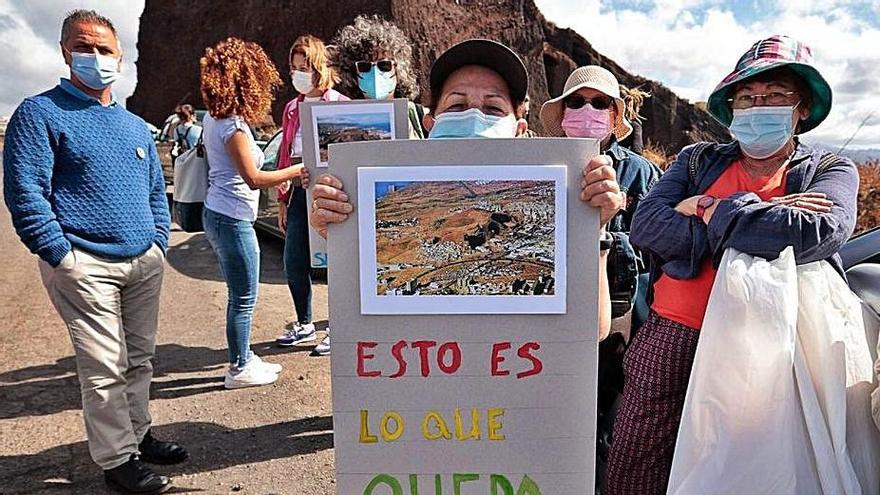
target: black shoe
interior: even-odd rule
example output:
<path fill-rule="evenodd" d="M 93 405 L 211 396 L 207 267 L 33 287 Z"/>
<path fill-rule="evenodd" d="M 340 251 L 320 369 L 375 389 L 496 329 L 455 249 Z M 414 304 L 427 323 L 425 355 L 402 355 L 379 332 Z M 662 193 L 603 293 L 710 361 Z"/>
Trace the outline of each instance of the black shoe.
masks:
<path fill-rule="evenodd" d="M 104 471 L 105 481 L 110 487 L 128 494 L 154 495 L 163 493 L 171 487 L 171 480 L 167 477 L 158 475 L 142 463 L 137 454 L 132 454 L 129 461 L 115 468 Z"/>
<path fill-rule="evenodd" d="M 185 461 L 189 456 L 188 452 L 177 443 L 157 440 L 151 434 L 149 429 L 138 447 L 140 454 L 140 459 L 144 462 L 152 464 L 167 465 L 176 464 Z"/>

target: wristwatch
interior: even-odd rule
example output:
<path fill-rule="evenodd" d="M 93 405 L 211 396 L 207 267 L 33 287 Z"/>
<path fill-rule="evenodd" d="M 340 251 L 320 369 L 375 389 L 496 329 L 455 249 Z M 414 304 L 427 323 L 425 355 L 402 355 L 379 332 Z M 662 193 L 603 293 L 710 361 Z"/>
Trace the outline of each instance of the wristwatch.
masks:
<path fill-rule="evenodd" d="M 716 203 L 716 198 L 712 196 L 708 195 L 704 195 L 698 200 L 696 210 L 696 215 L 700 220 L 705 222 L 704 217 L 705 211 L 709 208 Z"/>
<path fill-rule="evenodd" d="M 599 245 L 600 251 L 606 251 L 611 249 L 614 243 L 614 237 L 610 233 L 606 231 L 602 235 L 599 240 Z"/>

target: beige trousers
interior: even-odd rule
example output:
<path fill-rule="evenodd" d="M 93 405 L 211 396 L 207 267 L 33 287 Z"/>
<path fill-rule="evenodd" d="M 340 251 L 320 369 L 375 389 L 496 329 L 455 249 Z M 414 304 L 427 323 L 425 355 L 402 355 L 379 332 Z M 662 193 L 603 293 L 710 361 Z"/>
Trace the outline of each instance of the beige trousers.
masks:
<path fill-rule="evenodd" d="M 68 328 L 73 347 L 81 389 L 84 418 L 91 457 L 102 469 L 111 469 L 124 463 L 134 453 L 150 426 L 151 419 L 148 408 L 149 393 L 158 320 L 159 299 L 164 269 L 164 254 L 158 245 L 154 245 L 141 256 L 122 261 L 108 260 L 74 248 L 55 269 L 43 260 L 39 262 L 42 279 L 54 306 Z"/>

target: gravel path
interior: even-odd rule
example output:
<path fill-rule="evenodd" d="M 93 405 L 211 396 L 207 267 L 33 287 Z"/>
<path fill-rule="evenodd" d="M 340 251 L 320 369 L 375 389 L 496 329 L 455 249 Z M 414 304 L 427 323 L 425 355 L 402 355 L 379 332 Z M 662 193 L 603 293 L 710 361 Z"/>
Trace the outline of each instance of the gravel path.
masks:
<path fill-rule="evenodd" d="M 262 237 L 262 275 L 252 339 L 254 352 L 284 366 L 280 379 L 272 386 L 230 391 L 221 388 L 225 356 L 224 318 L 226 291 L 206 237 L 176 231 L 172 234 L 165 279 L 151 407 L 156 437 L 179 441 L 191 452 L 191 460 L 177 466 L 156 469 L 174 477 L 174 488 L 168 493 L 321 495 L 334 493 L 329 358 L 311 357 L 309 346 L 278 349 L 271 342 L 292 316 L 292 304 L 281 270 L 281 242 Z M 39 277 L 36 258 L 28 252 L 15 235 L 7 210 L 0 212 L 0 406 L 0 494 L 107 494 L 100 469 L 91 462 L 87 450 L 72 348 L 65 328 L 49 302 Z M 319 329 L 327 325 L 327 286 L 316 284 L 314 302 Z"/>

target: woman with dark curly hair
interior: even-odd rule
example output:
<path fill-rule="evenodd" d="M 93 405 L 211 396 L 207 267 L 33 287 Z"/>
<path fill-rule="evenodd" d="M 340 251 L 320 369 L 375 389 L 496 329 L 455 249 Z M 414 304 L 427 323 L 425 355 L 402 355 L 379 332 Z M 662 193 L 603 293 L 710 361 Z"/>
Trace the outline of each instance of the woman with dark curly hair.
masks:
<path fill-rule="evenodd" d="M 253 225 L 256 219 L 260 189 L 279 185 L 295 178 L 308 179 L 302 168 L 292 167 L 276 171 L 261 171 L 264 155 L 256 143 L 248 124 L 262 120 L 269 112 L 274 90 L 282 84 L 277 71 L 260 45 L 229 37 L 212 48 L 207 48 L 201 60 L 201 92 L 208 111 L 203 124 L 203 139 L 209 165 L 209 181 L 203 219 L 206 235 L 216 254 L 228 289 L 226 332 L 229 351 L 229 366 L 225 375 L 225 388 L 239 388 L 274 383 L 282 366 L 264 362 L 250 351 L 249 343 L 253 312 L 257 300 L 260 258 L 259 247 Z"/>
<path fill-rule="evenodd" d="M 358 95 L 365 99 L 380 99 L 405 98 L 409 100 L 410 137 L 422 139 L 428 134 L 423 126 L 424 108 L 413 101 L 418 97 L 419 89 L 417 79 L 412 62 L 412 49 L 408 37 L 398 26 L 375 15 L 369 16 L 362 15 L 355 18 L 353 23 L 340 29 L 334 40 L 337 66 L 340 71 L 340 87 L 342 92 L 353 96 Z"/>

